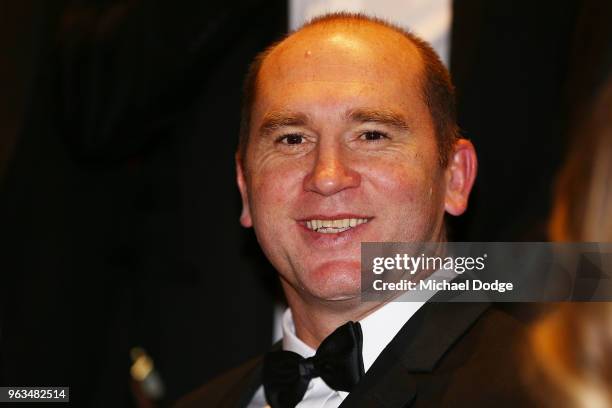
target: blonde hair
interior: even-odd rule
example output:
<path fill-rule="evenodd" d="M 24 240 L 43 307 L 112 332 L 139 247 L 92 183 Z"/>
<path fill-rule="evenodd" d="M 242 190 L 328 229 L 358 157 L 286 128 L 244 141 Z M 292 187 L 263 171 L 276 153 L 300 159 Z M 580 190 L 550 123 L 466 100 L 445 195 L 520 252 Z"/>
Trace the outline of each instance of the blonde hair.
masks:
<path fill-rule="evenodd" d="M 603 408 L 612 407 L 612 302 L 602 303 L 566 303 L 559 305 L 550 313 L 534 325 L 530 334 L 530 347 L 526 370 L 530 387 L 544 406 L 558 407 Z M 556 187 L 555 204 L 549 224 L 549 234 L 552 241 L 591 242 L 612 242 L 612 147 L 612 78 L 610 78 L 592 107 L 588 120 L 574 131 L 574 139 L 568 160 L 560 173 Z"/>
<path fill-rule="evenodd" d="M 603 89 L 592 108 L 590 116 L 585 125 L 576 128 L 568 159 L 558 178 L 555 193 L 555 204 L 549 224 L 549 235 L 552 241 L 587 241 L 608 242 L 612 241 L 612 169 L 612 77 Z"/>
<path fill-rule="evenodd" d="M 534 325 L 530 334 L 531 355 L 528 364 L 528 379 L 530 387 L 544 406 L 574 408 L 612 408 L 612 303 L 564 303 Z"/>

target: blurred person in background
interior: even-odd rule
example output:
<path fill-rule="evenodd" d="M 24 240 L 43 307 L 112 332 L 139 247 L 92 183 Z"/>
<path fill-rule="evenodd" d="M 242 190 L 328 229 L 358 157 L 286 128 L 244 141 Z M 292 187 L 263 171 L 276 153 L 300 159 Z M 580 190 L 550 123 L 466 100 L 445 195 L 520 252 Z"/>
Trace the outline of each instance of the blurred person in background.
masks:
<path fill-rule="evenodd" d="M 533 327 L 531 335 L 531 358 L 526 358 L 527 370 L 527 381 L 544 406 L 571 408 L 612 408 L 612 303 L 589 303 L 563 303 Z M 562 242 L 612 242 L 612 77 L 610 77 L 593 104 L 586 104 L 582 112 L 585 118 L 584 122 L 576 124 L 573 134 L 573 143 L 566 163 L 561 172 L 556 186 L 555 205 L 549 226 L 551 240 Z"/>

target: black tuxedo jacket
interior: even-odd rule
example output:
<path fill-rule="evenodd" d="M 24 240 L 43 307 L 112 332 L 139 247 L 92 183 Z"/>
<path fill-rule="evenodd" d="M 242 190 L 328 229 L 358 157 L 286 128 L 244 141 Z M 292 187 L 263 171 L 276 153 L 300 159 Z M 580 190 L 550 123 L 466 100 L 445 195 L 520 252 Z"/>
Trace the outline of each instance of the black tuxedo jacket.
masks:
<path fill-rule="evenodd" d="M 527 324 L 534 316 L 534 308 L 508 304 L 470 303 L 427 303 L 407 322 L 370 368 L 356 389 L 348 395 L 340 407 L 498 407 L 515 407 L 536 406 L 524 382 Z M 176 408 L 217 407 L 246 407 L 261 383 L 262 357 L 249 362 L 225 374 L 179 401 Z"/>

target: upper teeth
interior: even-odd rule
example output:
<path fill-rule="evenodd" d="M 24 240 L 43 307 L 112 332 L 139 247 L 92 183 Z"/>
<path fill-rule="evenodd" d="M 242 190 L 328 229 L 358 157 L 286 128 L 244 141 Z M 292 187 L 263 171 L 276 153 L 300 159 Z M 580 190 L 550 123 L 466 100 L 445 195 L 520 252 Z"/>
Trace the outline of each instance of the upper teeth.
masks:
<path fill-rule="evenodd" d="M 310 220 L 305 223 L 308 228 L 315 231 L 323 233 L 336 233 L 344 231 L 348 229 L 364 223 L 368 222 L 368 219 L 352 218 L 346 218 L 348 219 L 325 220 Z"/>

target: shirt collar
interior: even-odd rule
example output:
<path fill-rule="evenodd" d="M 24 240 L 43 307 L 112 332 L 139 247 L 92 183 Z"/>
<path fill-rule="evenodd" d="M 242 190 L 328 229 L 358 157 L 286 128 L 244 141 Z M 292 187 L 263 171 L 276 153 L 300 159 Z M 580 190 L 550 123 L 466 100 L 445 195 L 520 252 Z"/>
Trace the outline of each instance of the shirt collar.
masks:
<path fill-rule="evenodd" d="M 374 362 L 403 326 L 426 302 L 410 301 L 411 293 L 407 292 L 397 298 L 385 304 L 359 321 L 361 325 L 363 337 L 362 353 L 365 371 L 367 372 Z M 313 356 L 316 351 L 299 339 L 295 333 L 295 327 L 291 311 L 288 307 L 283 315 L 282 322 L 283 337 L 282 342 L 283 350 L 295 352 L 305 358 Z M 437 270 L 425 280 L 444 278 L 452 280 L 458 276 L 444 270 Z"/>
<path fill-rule="evenodd" d="M 415 295 L 411 292 L 407 291 L 360 320 L 363 336 L 363 342 L 362 353 L 365 372 L 369 369 L 384 349 L 391 341 L 409 319 L 433 296 L 434 291 L 427 293 L 425 301 L 415 301 Z M 455 273 L 441 269 L 433 272 L 425 281 L 439 279 L 447 279 L 451 280 L 459 276 Z"/>
<path fill-rule="evenodd" d="M 295 352 L 305 358 L 311 357 L 315 354 L 316 350 L 313 349 L 297 337 L 294 323 L 290 307 L 287 308 L 284 313 L 282 319 L 282 333 L 283 331 L 282 346 L 283 350 Z"/>
<path fill-rule="evenodd" d="M 395 336 L 401 328 L 425 302 L 392 301 L 387 303 L 364 318 L 360 320 L 363 336 L 362 354 L 363 358 L 365 371 L 368 370 L 386 346 Z M 285 312 L 282 319 L 282 328 L 283 334 L 282 345 L 284 350 L 294 352 L 306 358 L 314 355 L 316 351 L 299 339 L 295 333 L 295 327 L 292 316 L 291 310 L 288 308 Z"/>
<path fill-rule="evenodd" d="M 409 319 L 416 313 L 425 302 L 396 301 L 392 301 L 387 303 L 364 318 L 360 320 L 363 336 L 363 342 L 362 353 L 365 371 L 367 372 L 374 362 L 385 348 Z"/>

